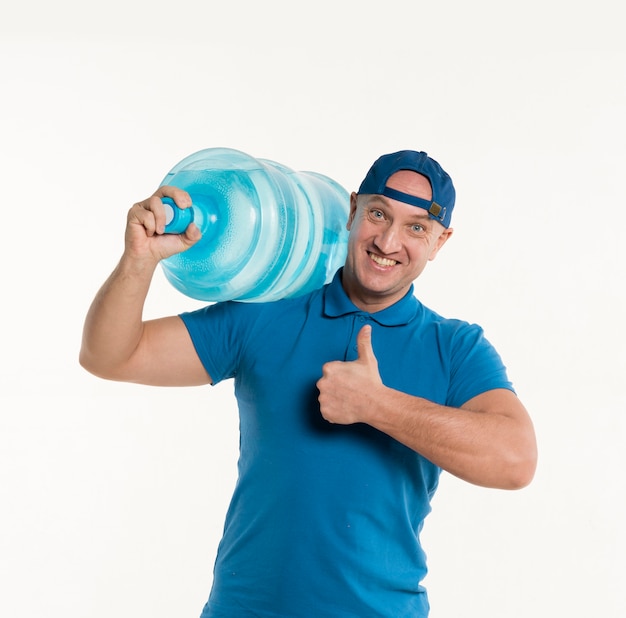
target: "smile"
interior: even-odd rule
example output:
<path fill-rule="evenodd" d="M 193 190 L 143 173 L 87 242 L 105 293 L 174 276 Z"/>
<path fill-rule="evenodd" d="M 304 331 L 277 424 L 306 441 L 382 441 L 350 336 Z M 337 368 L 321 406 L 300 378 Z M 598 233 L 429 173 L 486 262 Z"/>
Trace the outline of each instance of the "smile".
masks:
<path fill-rule="evenodd" d="M 393 266 L 398 263 L 397 262 L 397 261 L 390 259 L 381 257 L 372 253 L 369 253 L 370 258 L 377 264 L 381 266 Z"/>

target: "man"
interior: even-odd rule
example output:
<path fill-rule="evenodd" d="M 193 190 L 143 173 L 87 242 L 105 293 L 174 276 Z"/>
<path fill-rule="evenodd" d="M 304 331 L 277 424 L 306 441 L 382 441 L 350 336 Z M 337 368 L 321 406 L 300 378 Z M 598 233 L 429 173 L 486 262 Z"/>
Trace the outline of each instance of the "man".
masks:
<path fill-rule="evenodd" d="M 199 385 L 234 378 L 240 414 L 241 440 L 239 475 L 215 565 L 213 587 L 202 617 L 426 617 L 430 606 L 420 582 L 427 572 L 419 535 L 442 469 L 474 484 L 499 488 L 521 488 L 531 481 L 536 463 L 536 443 L 530 417 L 513 391 L 500 358 L 476 325 L 445 319 L 423 306 L 413 294 L 413 282 L 448 240 L 455 193 L 451 179 L 435 161 L 422 152 L 403 151 L 378 158 L 350 202 L 348 257 L 330 285 L 303 297 L 264 304 L 225 302 L 179 316 L 142 322 L 142 307 L 158 260 L 192 246 L 201 234 L 192 223 L 182 236 L 163 235 L 165 217 L 161 197 L 171 197 L 183 209 L 191 203 L 185 191 L 166 186 L 130 209 L 123 258 L 94 300 L 86 319 L 80 363 L 103 378 L 157 385 Z"/>

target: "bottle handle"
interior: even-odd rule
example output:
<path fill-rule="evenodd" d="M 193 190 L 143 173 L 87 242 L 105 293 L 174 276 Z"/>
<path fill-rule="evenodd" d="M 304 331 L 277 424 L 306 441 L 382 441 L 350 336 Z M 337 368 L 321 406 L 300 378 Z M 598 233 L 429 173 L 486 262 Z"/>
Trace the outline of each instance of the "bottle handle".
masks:
<path fill-rule="evenodd" d="M 164 206 L 166 215 L 166 224 L 164 233 L 169 234 L 180 234 L 184 233 L 188 226 L 194 219 L 194 211 L 193 207 L 182 209 L 177 206 L 171 198 L 163 197 L 162 202 Z"/>

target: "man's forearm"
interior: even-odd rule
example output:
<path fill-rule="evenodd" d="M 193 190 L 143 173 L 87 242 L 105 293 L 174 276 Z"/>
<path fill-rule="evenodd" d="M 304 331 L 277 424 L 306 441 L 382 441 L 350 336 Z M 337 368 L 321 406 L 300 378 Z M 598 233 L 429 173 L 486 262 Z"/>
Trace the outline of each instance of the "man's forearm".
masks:
<path fill-rule="evenodd" d="M 483 486 L 506 489 L 516 489 L 527 485 L 533 477 L 536 461 L 536 446 L 533 428 L 525 409 L 514 393 L 501 389 L 483 393 L 458 409 L 443 406 L 390 389 L 386 389 L 385 396 L 378 399 L 378 405 L 369 407 L 364 421 L 416 451 L 443 469 L 469 482 Z"/>

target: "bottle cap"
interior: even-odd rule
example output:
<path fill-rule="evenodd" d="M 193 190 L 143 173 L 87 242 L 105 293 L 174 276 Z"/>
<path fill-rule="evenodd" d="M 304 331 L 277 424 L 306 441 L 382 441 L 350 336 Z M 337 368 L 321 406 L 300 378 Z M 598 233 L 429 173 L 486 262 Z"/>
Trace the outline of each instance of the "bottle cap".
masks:
<path fill-rule="evenodd" d="M 162 201 L 165 209 L 166 219 L 165 234 L 180 234 L 184 233 L 188 226 L 194 219 L 193 207 L 182 209 L 177 206 L 171 198 L 163 197 Z"/>

